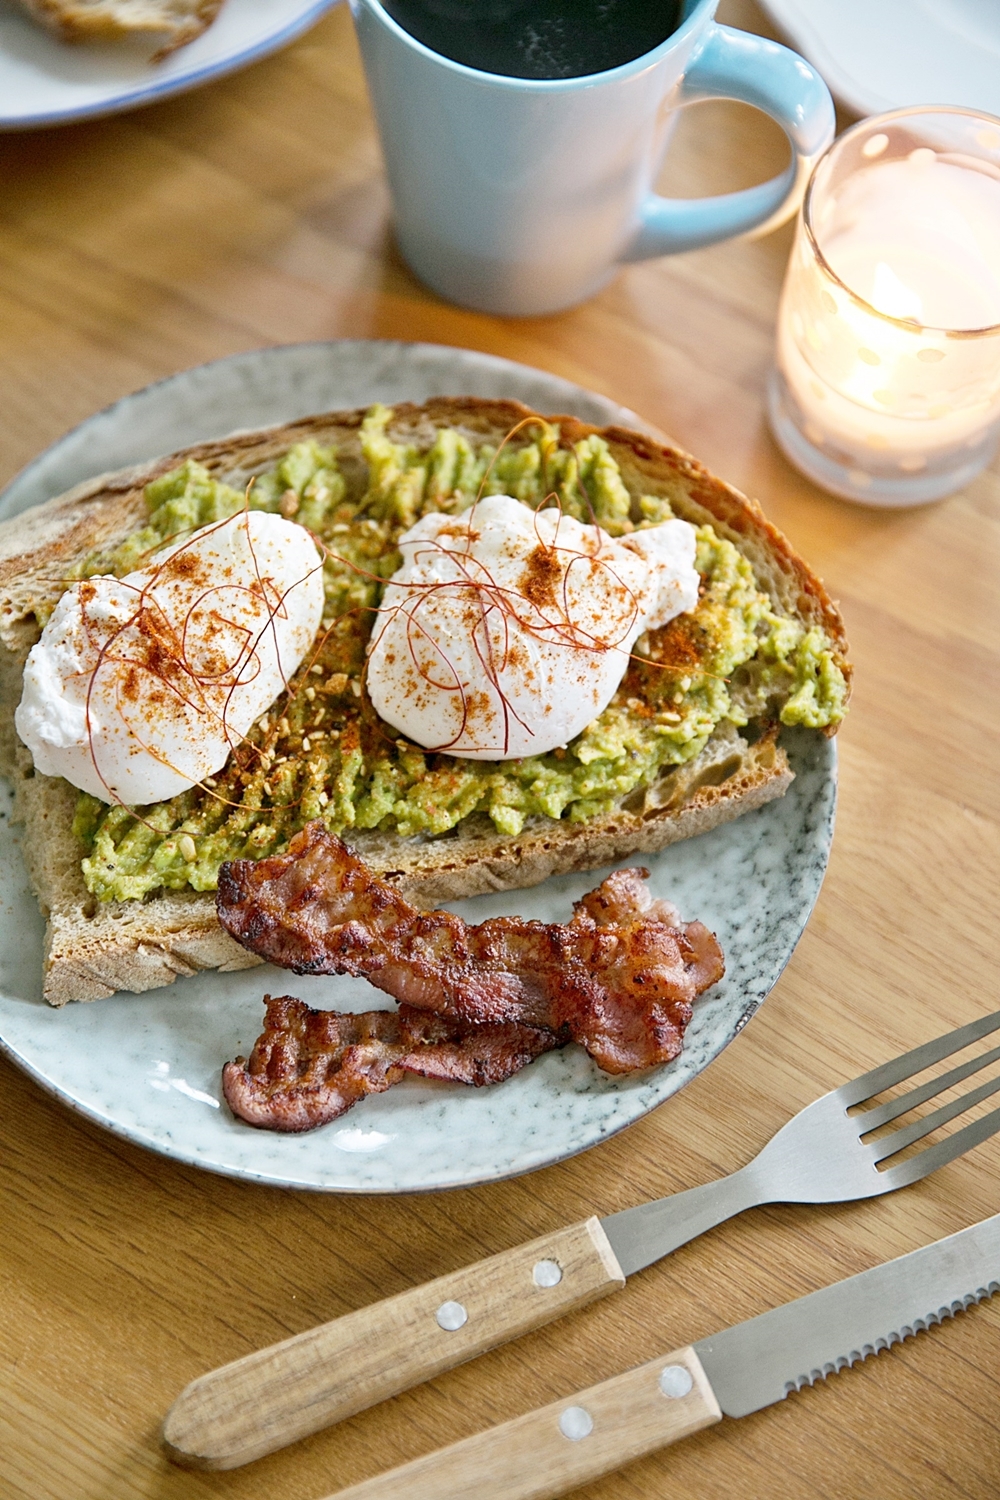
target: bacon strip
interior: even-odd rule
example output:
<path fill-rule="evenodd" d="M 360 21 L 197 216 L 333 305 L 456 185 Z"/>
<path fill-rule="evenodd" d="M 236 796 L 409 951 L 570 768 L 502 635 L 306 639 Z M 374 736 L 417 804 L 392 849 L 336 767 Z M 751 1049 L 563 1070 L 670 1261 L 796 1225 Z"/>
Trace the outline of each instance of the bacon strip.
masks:
<path fill-rule="evenodd" d="M 679 1053 L 694 999 L 722 976 L 724 965 L 718 941 L 700 922 L 678 925 L 675 912 L 654 902 L 643 882 L 646 871 L 619 871 L 577 904 L 572 921 L 562 926 L 503 916 L 472 927 L 451 912 L 416 910 L 317 821 L 294 836 L 285 855 L 222 864 L 216 904 L 221 925 L 242 945 L 267 960 L 301 974 L 346 974 L 363 977 L 404 1005 L 474 1025 L 512 1024 L 548 1030 L 562 1040 L 579 1041 L 605 1072 L 620 1073 L 669 1061 Z"/>
<path fill-rule="evenodd" d="M 500 1082 L 519 1071 L 540 1054 L 562 1044 L 552 1032 L 510 1024 L 477 1026 L 403 1006 L 397 1011 L 377 1011 L 355 1014 L 313 1010 L 297 998 L 265 996 L 266 1013 L 263 1031 L 247 1060 L 239 1058 L 223 1067 L 223 1093 L 233 1113 L 251 1125 L 286 1132 L 303 1132 L 337 1119 L 367 1094 L 385 1091 L 408 1073 L 479 1086 Z"/>

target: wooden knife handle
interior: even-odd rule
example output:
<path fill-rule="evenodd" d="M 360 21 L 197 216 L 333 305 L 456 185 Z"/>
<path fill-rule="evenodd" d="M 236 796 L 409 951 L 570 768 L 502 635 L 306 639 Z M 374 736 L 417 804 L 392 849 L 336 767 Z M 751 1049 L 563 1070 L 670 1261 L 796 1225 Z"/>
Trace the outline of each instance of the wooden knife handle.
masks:
<path fill-rule="evenodd" d="M 623 1286 L 625 1278 L 596 1216 L 305 1332 L 201 1376 L 185 1388 L 166 1416 L 163 1434 L 166 1451 L 178 1464 L 207 1469 L 228 1469 L 247 1463 L 420 1383 Z"/>
<path fill-rule="evenodd" d="M 327 1500 L 469 1500 L 549 1500 L 614 1470 L 647 1453 L 677 1441 L 721 1420 L 721 1412 L 695 1351 L 688 1346 L 590 1388 L 330 1496 Z"/>

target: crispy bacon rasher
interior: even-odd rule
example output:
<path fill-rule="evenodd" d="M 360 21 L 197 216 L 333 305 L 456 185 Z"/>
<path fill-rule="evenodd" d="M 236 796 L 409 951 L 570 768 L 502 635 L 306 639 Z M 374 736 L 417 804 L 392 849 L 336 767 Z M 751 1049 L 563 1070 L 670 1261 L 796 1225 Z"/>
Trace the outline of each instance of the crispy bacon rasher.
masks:
<path fill-rule="evenodd" d="M 472 927 L 449 911 L 418 911 L 371 871 L 337 838 L 315 821 L 294 837 L 285 855 L 222 864 L 216 905 L 221 925 L 246 948 L 273 963 L 301 974 L 347 974 L 366 978 L 412 1012 L 430 1012 L 447 1021 L 447 1037 L 462 1050 L 471 1036 L 453 1027 L 511 1027 L 547 1031 L 558 1045 L 578 1041 L 606 1072 L 621 1073 L 669 1061 L 679 1053 L 693 1000 L 723 975 L 723 957 L 715 936 L 700 922 L 682 924 L 670 904 L 653 901 L 644 881 L 648 871 L 616 871 L 577 904 L 571 922 L 563 925 L 502 916 Z M 257 1077 L 267 1077 L 264 1053 L 281 1059 L 281 1039 L 268 1044 L 265 1032 Z M 344 1096 L 355 1088 L 341 1064 L 333 1086 Z"/>
<path fill-rule="evenodd" d="M 376 1011 L 354 1014 L 313 1010 L 297 998 L 265 996 L 265 1024 L 249 1058 L 227 1063 L 223 1071 L 223 1093 L 234 1114 L 252 1125 L 284 1132 L 303 1132 L 332 1121 L 367 1094 L 385 1091 L 408 1073 L 478 1086 L 501 1082 L 543 1053 L 562 1044 L 552 1032 L 508 1023 L 478 1026 L 403 1005 L 398 1011 Z"/>

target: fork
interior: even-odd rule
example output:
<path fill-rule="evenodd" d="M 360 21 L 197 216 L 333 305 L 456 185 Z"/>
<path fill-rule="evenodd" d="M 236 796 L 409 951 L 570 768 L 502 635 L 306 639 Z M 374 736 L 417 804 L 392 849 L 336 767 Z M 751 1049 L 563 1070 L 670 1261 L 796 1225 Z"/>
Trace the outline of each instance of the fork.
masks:
<path fill-rule="evenodd" d="M 917 1120 L 877 1139 L 869 1136 L 1000 1059 L 1000 1046 L 972 1058 L 893 1099 L 853 1115 L 849 1111 L 902 1084 L 1000 1029 L 1000 1010 L 912 1050 L 817 1099 L 788 1121 L 747 1165 L 724 1178 L 602 1218 L 593 1217 L 321 1325 L 199 1377 L 184 1389 L 165 1418 L 164 1443 L 170 1458 L 188 1466 L 216 1469 L 237 1467 L 388 1398 L 624 1286 L 626 1278 L 743 1210 L 769 1203 L 832 1203 L 873 1197 L 915 1183 L 1000 1131 L 999 1107 L 907 1159 L 880 1171 L 878 1166 L 1000 1091 L 1000 1076 L 989 1079 Z"/>

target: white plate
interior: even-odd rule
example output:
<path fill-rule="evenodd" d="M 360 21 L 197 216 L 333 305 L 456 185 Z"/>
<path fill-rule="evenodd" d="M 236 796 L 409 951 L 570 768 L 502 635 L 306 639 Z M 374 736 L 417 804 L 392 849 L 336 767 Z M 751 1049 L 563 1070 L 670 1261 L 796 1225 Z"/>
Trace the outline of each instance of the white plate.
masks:
<path fill-rule="evenodd" d="M 816 66 L 837 98 L 853 112 L 863 116 L 918 104 L 950 104 L 1000 115 L 1000 0 L 762 0 L 762 4 L 790 42 Z"/>
<path fill-rule="evenodd" d="M 226 0 L 216 20 L 203 35 L 156 65 L 148 61 L 160 42 L 147 38 L 123 38 L 120 42 L 62 43 L 11 0 L 0 0 L 0 130 L 28 129 L 111 114 L 167 97 L 237 70 L 281 48 L 315 23 L 337 0 Z"/>
<path fill-rule="evenodd" d="M 787 961 L 815 902 L 827 861 L 834 818 L 836 763 L 833 742 L 805 733 L 787 739 L 797 777 L 784 800 L 651 858 L 653 889 L 717 930 L 727 958 L 727 977 L 698 1003 L 680 1058 L 667 1067 L 619 1080 L 601 1073 L 577 1046 L 546 1055 L 502 1086 L 480 1090 L 410 1079 L 318 1132 L 297 1137 L 258 1132 L 233 1119 L 219 1097 L 221 1063 L 250 1048 L 260 1028 L 262 993 L 294 993 L 316 1006 L 370 1009 L 383 999 L 361 980 L 300 978 L 269 968 L 180 980 L 171 988 L 52 1011 L 40 997 L 42 920 L 28 886 L 6 798 L 0 811 L 0 1045 L 45 1087 L 92 1119 L 164 1155 L 224 1173 L 268 1183 L 335 1191 L 394 1192 L 455 1186 L 502 1178 L 564 1159 L 622 1128 L 668 1098 L 717 1056 L 762 1002 Z M 113 468 L 212 435 L 331 408 L 444 394 L 515 396 L 541 410 L 569 412 L 590 421 L 637 420 L 607 400 L 536 370 L 477 353 L 428 345 L 346 342 L 271 349 L 239 356 L 178 375 L 118 403 L 71 432 L 18 477 L 0 499 L 0 515 L 10 515 L 99 470 Z M 599 873 L 553 878 L 540 887 L 455 904 L 470 921 L 512 911 L 551 921 L 568 919 L 572 901 L 598 882 Z"/>

